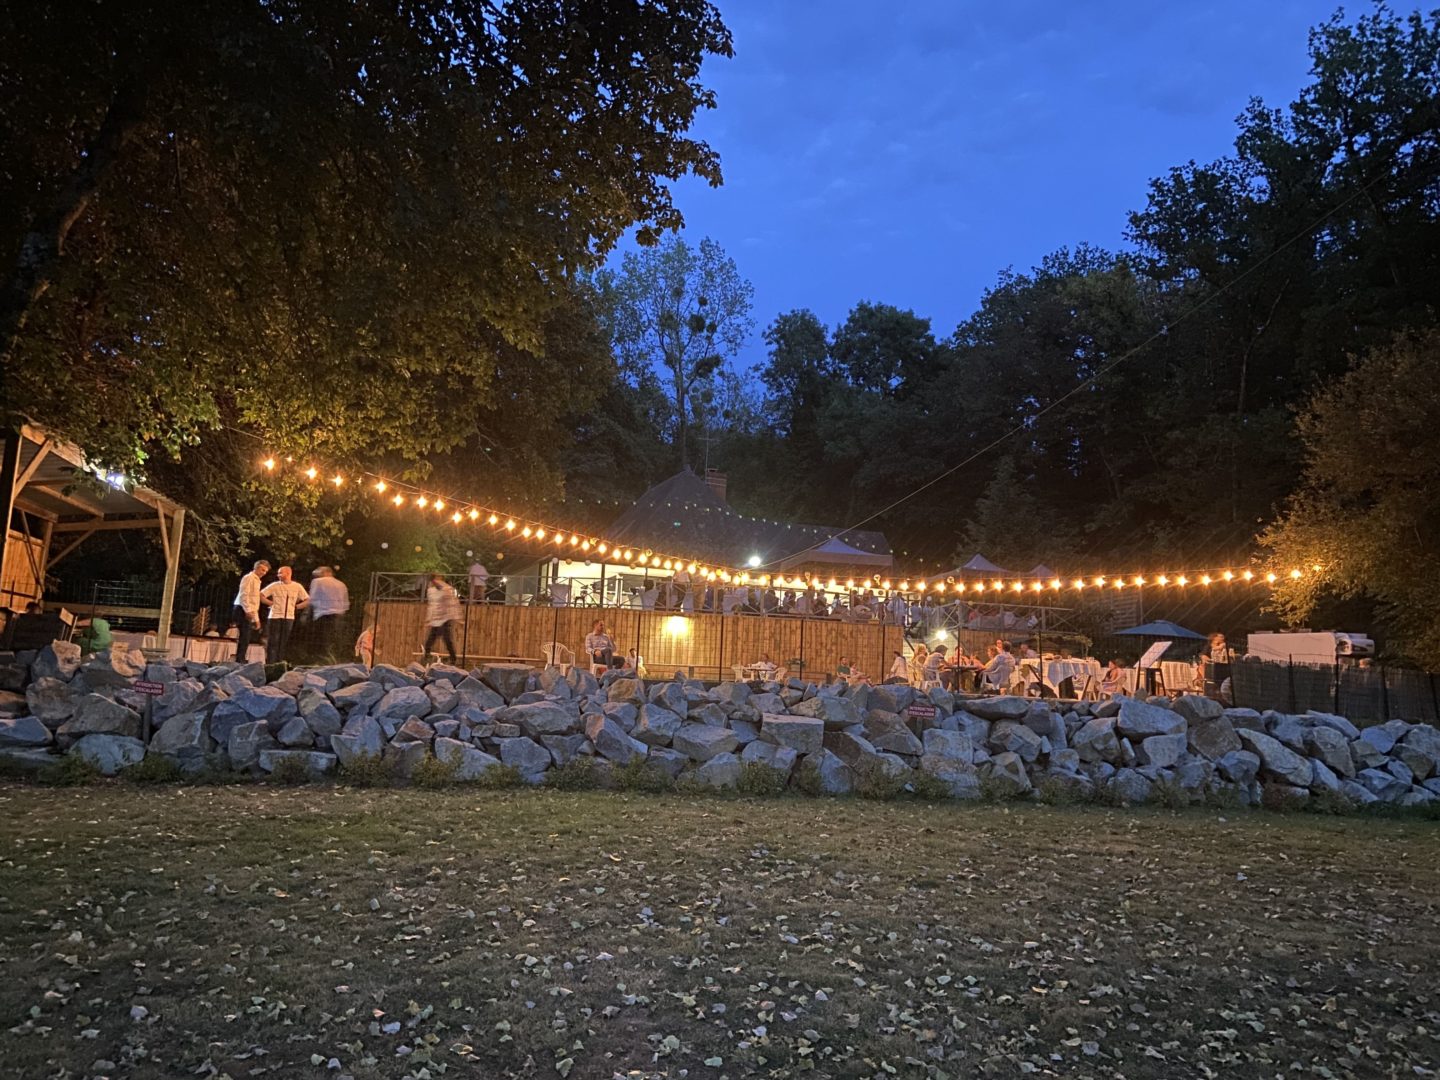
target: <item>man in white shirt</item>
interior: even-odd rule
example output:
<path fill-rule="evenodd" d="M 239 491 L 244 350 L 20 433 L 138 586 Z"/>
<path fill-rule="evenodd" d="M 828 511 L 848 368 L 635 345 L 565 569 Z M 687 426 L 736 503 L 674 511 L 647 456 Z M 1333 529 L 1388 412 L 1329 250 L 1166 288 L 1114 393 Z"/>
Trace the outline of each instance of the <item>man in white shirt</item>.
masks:
<path fill-rule="evenodd" d="M 247 663 L 249 646 L 253 638 L 258 641 L 260 626 L 260 606 L 269 602 L 263 599 L 261 582 L 271 569 L 268 561 L 262 559 L 255 562 L 251 571 L 241 577 L 233 608 L 233 620 L 237 628 L 238 635 L 236 661 L 240 663 Z"/>
<path fill-rule="evenodd" d="M 309 609 L 315 630 L 315 648 L 328 659 L 332 659 L 334 635 L 350 605 L 348 589 L 344 582 L 336 577 L 332 568 L 323 565 L 314 571 L 310 588 Z"/>
<path fill-rule="evenodd" d="M 426 594 L 428 630 L 424 645 L 424 653 L 427 658 L 431 655 L 433 646 L 442 639 L 447 649 L 448 660 L 451 665 L 458 664 L 452 631 L 452 624 L 460 619 L 460 605 L 457 590 L 446 581 L 443 575 L 435 574 L 430 577 Z"/>
<path fill-rule="evenodd" d="M 469 602 L 483 602 L 488 600 L 488 569 L 477 559 L 469 566 Z"/>
<path fill-rule="evenodd" d="M 592 665 L 608 669 L 611 665 L 616 647 L 614 640 L 608 633 L 604 621 L 596 620 L 592 627 L 592 631 L 586 636 L 584 646 Z"/>
<path fill-rule="evenodd" d="M 282 566 L 277 569 L 277 581 L 262 589 L 262 597 L 271 609 L 268 624 L 266 647 L 266 664 L 275 664 L 283 661 L 298 611 L 305 607 L 309 600 L 309 595 L 305 587 L 292 580 L 292 567 Z"/>
<path fill-rule="evenodd" d="M 1008 642 L 998 640 L 995 654 L 984 667 L 982 671 L 983 684 L 1002 691 L 1007 688 L 1016 666 L 1016 661 L 1008 646 Z"/>

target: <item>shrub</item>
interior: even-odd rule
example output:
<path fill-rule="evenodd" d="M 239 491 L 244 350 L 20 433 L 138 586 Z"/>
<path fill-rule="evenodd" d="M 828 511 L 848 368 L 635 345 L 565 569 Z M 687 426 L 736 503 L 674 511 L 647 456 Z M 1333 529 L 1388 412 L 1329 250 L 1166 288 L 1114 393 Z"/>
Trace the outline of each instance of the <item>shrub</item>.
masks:
<path fill-rule="evenodd" d="M 547 773 L 546 786 L 560 790 L 590 790 L 599 786 L 593 759 L 587 756 L 578 756 L 564 765 L 553 768 Z"/>
<path fill-rule="evenodd" d="M 443 788 L 455 784 L 460 761 L 443 761 L 432 755 L 427 755 L 415 767 L 411 775 L 411 781 L 417 787 L 427 789 Z"/>
<path fill-rule="evenodd" d="M 473 783 L 481 788 L 493 790 L 511 789 L 521 786 L 524 782 L 520 770 L 514 766 L 501 764 L 491 766 L 480 773 Z"/>
<path fill-rule="evenodd" d="M 1153 784 L 1149 801 L 1173 810 L 1184 809 L 1190 805 L 1190 796 L 1174 777 L 1164 777 Z"/>
<path fill-rule="evenodd" d="M 944 801 L 952 798 L 952 793 L 949 783 L 934 775 L 923 770 L 916 770 L 910 780 L 911 790 L 915 797 L 924 801 Z"/>
<path fill-rule="evenodd" d="M 340 774 L 342 781 L 351 786 L 365 788 L 390 786 L 395 780 L 393 764 L 378 754 L 364 754 L 355 757 L 340 766 Z"/>
<path fill-rule="evenodd" d="M 309 769 L 304 761 L 298 758 L 284 757 L 276 761 L 273 768 L 268 775 L 268 781 L 273 784 L 284 786 L 297 786 L 309 783 L 312 779 Z"/>
<path fill-rule="evenodd" d="M 1287 789 L 1277 784 L 1265 783 L 1262 787 L 1262 793 L 1261 804 L 1265 809 L 1278 812 L 1292 812 L 1303 808 L 1303 804 L 1310 800 L 1306 797 L 1296 796 Z"/>
<path fill-rule="evenodd" d="M 677 788 L 677 782 L 665 770 L 643 758 L 637 757 L 614 771 L 615 786 L 622 791 L 649 793 L 674 792 Z"/>
<path fill-rule="evenodd" d="M 1322 789 L 1318 791 L 1313 791 L 1305 806 L 1307 811 L 1319 814 L 1332 815 L 1343 815 L 1353 813 L 1355 808 L 1353 801 L 1340 792 L 1327 789 Z"/>
<path fill-rule="evenodd" d="M 782 794 L 786 791 L 787 775 L 779 770 L 760 762 L 743 762 L 736 788 L 739 793 L 750 796 L 765 797 L 774 797 Z"/>
<path fill-rule="evenodd" d="M 815 763 L 807 759 L 802 761 L 793 773 L 790 782 L 791 787 L 802 794 L 810 796 L 818 796 L 824 793 L 819 768 Z"/>
<path fill-rule="evenodd" d="M 184 775 L 176 762 L 162 753 L 150 752 L 137 764 L 120 772 L 119 776 L 129 782 L 144 785 L 156 785 L 174 783 L 184 780 Z"/>
<path fill-rule="evenodd" d="M 885 801 L 893 799 L 900 794 L 908 781 L 908 775 L 894 772 L 875 759 L 865 759 L 857 766 L 852 766 L 855 777 L 855 789 L 857 794 L 863 798 Z"/>
<path fill-rule="evenodd" d="M 990 803 L 1015 800 L 1021 793 L 1016 792 L 1012 784 L 991 774 L 982 772 L 980 778 L 980 797 L 982 801 Z"/>
<path fill-rule="evenodd" d="M 98 768 L 75 753 L 67 753 L 52 763 L 44 766 L 36 772 L 36 779 L 41 783 L 50 786 L 83 786 L 96 783 L 102 779 L 102 774 Z"/>
<path fill-rule="evenodd" d="M 1066 782 L 1051 776 L 1043 777 L 1035 789 L 1038 800 L 1045 805 L 1056 806 L 1067 806 L 1078 805 L 1085 801 L 1075 784 Z"/>
<path fill-rule="evenodd" d="M 1204 797 L 1204 805 L 1210 809 L 1230 811 L 1245 809 L 1246 807 L 1239 789 L 1228 783 L 1221 785 L 1213 790 L 1207 790 Z"/>

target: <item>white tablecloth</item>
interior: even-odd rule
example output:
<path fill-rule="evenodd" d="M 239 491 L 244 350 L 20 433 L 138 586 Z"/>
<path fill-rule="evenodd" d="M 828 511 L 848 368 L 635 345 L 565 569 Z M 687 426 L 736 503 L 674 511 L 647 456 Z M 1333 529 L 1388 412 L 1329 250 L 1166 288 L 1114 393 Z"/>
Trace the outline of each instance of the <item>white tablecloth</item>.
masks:
<path fill-rule="evenodd" d="M 1045 682 L 1048 687 L 1057 692 L 1061 683 L 1068 679 L 1074 679 L 1074 688 L 1077 694 L 1083 691 L 1085 681 L 1088 676 L 1100 677 L 1102 669 L 1100 663 L 1094 659 L 1078 659 L 1073 658 L 1051 660 L 1045 666 Z"/>

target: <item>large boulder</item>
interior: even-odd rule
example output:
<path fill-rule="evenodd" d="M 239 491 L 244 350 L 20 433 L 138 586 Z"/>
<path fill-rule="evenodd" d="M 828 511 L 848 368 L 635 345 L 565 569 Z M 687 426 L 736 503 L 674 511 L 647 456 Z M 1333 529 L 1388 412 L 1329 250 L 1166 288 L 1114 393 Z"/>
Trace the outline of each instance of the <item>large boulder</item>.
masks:
<path fill-rule="evenodd" d="M 1134 768 L 1121 768 L 1109 781 L 1108 788 L 1112 795 L 1122 803 L 1138 805 L 1145 803 L 1149 799 L 1152 789 L 1151 781 Z"/>
<path fill-rule="evenodd" d="M 1382 802 L 1399 802 L 1401 798 L 1409 792 L 1411 785 L 1396 777 L 1388 771 L 1368 768 L 1357 773 L 1356 782 Z"/>
<path fill-rule="evenodd" d="M 48 746 L 53 740 L 52 732 L 40 718 L 35 716 L 14 717 L 0 718 L 0 748 L 30 748 Z"/>
<path fill-rule="evenodd" d="M 926 752 L 920 759 L 919 769 L 945 784 L 952 799 L 978 799 L 982 792 L 979 771 L 973 764 L 955 757 Z"/>
<path fill-rule="evenodd" d="M 423 689 L 430 699 L 432 707 L 432 714 L 448 714 L 461 703 L 459 696 L 452 683 L 444 678 L 426 684 Z"/>
<path fill-rule="evenodd" d="M 370 717 L 361 715 L 348 722 L 340 734 L 331 736 L 330 741 L 331 748 L 342 766 L 350 766 L 362 759 L 380 757 L 386 743 L 379 723 Z"/>
<path fill-rule="evenodd" d="M 499 759 L 469 744 L 456 739 L 444 738 L 436 738 L 434 745 L 434 755 L 440 761 L 455 768 L 454 779 L 461 781 L 471 781 L 477 779 L 490 769 L 502 764 Z"/>
<path fill-rule="evenodd" d="M 870 707 L 900 714 L 915 700 L 915 689 L 907 684 L 884 684 L 870 688 Z"/>
<path fill-rule="evenodd" d="M 836 731 L 861 723 L 862 714 L 851 700 L 829 693 L 820 693 L 791 707 L 790 711 L 792 715 L 812 718 L 822 720 L 827 731 Z"/>
<path fill-rule="evenodd" d="M 689 708 L 686 717 L 691 721 L 721 727 L 727 726 L 728 718 L 724 709 L 716 703 L 707 703 Z"/>
<path fill-rule="evenodd" d="M 720 683 L 709 692 L 711 697 L 716 703 L 738 705 L 749 703 L 752 691 L 749 685 L 742 682 L 726 681 Z"/>
<path fill-rule="evenodd" d="M 290 749 L 309 748 L 313 746 L 315 740 L 314 734 L 303 717 L 296 715 L 283 723 L 274 736 L 281 747 Z"/>
<path fill-rule="evenodd" d="M 150 752 L 161 753 L 176 759 L 193 760 L 203 759 L 211 747 L 208 715 L 203 711 L 172 716 L 156 731 L 151 740 Z"/>
<path fill-rule="evenodd" d="M 763 764 L 788 777 L 800 756 L 793 747 L 757 740 L 746 745 L 741 753 L 740 758 L 743 763 L 752 763 Z"/>
<path fill-rule="evenodd" d="M 1316 725 L 1305 732 L 1304 748 L 1310 756 L 1321 761 L 1331 770 L 1343 779 L 1353 779 L 1356 771 L 1350 749 L 1350 740 L 1337 727 Z"/>
<path fill-rule="evenodd" d="M 238 725 L 253 722 L 252 717 L 231 700 L 222 700 L 215 705 L 210 716 L 210 733 L 215 742 L 222 747 L 227 745 L 230 733 Z"/>
<path fill-rule="evenodd" d="M 685 769 L 691 764 L 689 759 L 682 753 L 671 748 L 657 747 L 651 749 L 645 759 L 648 767 L 652 767 L 664 773 L 672 779 L 677 779 Z"/>
<path fill-rule="evenodd" d="M 1154 735 L 1186 734 L 1186 718 L 1173 710 L 1126 698 L 1121 701 L 1119 711 L 1116 717 L 1116 728 L 1121 736 L 1134 740 L 1147 738 Z"/>
<path fill-rule="evenodd" d="M 1140 764 L 1160 768 L 1168 768 L 1177 764 L 1185 754 L 1187 749 L 1186 734 L 1176 734 L 1151 736 L 1141 741 L 1137 750 L 1137 758 Z"/>
<path fill-rule="evenodd" d="M 1284 714 L 1274 714 L 1270 719 L 1268 734 L 1286 747 L 1300 754 L 1305 752 L 1305 740 L 1306 728 L 1296 716 Z"/>
<path fill-rule="evenodd" d="M 16 717 L 25 715 L 29 708 L 25 694 L 16 690 L 0 690 L 0 717 Z"/>
<path fill-rule="evenodd" d="M 718 788 L 732 788 L 737 784 L 741 774 L 741 759 L 731 752 L 721 752 L 703 762 L 694 773 L 695 780 L 702 785 Z"/>
<path fill-rule="evenodd" d="M 1121 750 L 1114 717 L 1094 717 L 1082 726 L 1071 740 L 1071 746 L 1079 753 L 1081 760 L 1088 763 L 1103 762 L 1113 763 L 1120 760 Z"/>
<path fill-rule="evenodd" d="M 923 746 L 920 740 L 897 715 L 876 710 L 868 712 L 863 727 L 866 738 L 880 751 L 916 757 L 923 753 Z"/>
<path fill-rule="evenodd" d="M 999 797 L 1013 797 L 1026 794 L 1033 788 L 1023 760 L 1014 752 L 1003 752 L 992 757 L 985 771 L 986 779 Z"/>
<path fill-rule="evenodd" d="M 383 749 L 382 760 L 393 775 L 405 779 L 412 778 L 416 769 L 429 757 L 429 746 L 422 742 L 411 742 L 405 743 L 391 742 Z"/>
<path fill-rule="evenodd" d="M 1269 735 L 1248 729 L 1243 729 L 1238 733 L 1244 746 L 1259 757 L 1264 771 L 1289 786 L 1308 789 L 1313 777 L 1310 761 Z"/>
<path fill-rule="evenodd" d="M 182 678 L 167 683 L 163 692 L 156 699 L 154 703 L 153 717 L 157 723 L 161 723 L 176 715 L 197 710 L 204 704 L 212 700 L 211 695 L 207 694 L 205 684 L 194 678 Z"/>
<path fill-rule="evenodd" d="M 541 736 L 539 740 L 549 752 L 555 765 L 560 766 L 567 765 L 579 757 L 593 755 L 593 746 L 583 733 Z"/>
<path fill-rule="evenodd" d="M 962 732 L 939 729 L 929 729 L 924 732 L 922 749 L 925 756 L 969 764 L 974 761 L 974 745 L 968 735 Z"/>
<path fill-rule="evenodd" d="M 489 686 L 507 702 L 512 702 L 526 691 L 533 670 L 525 664 L 497 663 L 484 666 L 476 672 L 480 681 Z"/>
<path fill-rule="evenodd" d="M 1389 754 L 1393 748 L 1396 740 L 1395 734 L 1385 725 L 1378 725 L 1365 728 L 1361 732 L 1357 741 L 1363 743 L 1368 749 L 1380 754 Z"/>
<path fill-rule="evenodd" d="M 1401 744 L 1406 750 L 1424 755 L 1432 762 L 1430 773 L 1440 772 L 1440 730 L 1429 724 L 1422 724 L 1414 727 L 1401 739 Z"/>
<path fill-rule="evenodd" d="M 828 749 L 822 749 L 819 753 L 808 755 L 804 760 L 802 767 L 813 770 L 820 791 L 827 794 L 838 795 L 848 794 L 854 790 L 855 776 L 850 766 Z"/>
<path fill-rule="evenodd" d="M 571 734 L 580 731 L 581 722 L 573 704 L 566 707 L 551 701 L 539 701 L 507 707 L 495 713 L 494 718 L 497 722 L 517 724 L 526 736 L 536 740 L 542 736 Z"/>
<path fill-rule="evenodd" d="M 1040 754 L 1042 745 L 1041 737 L 1025 724 L 1012 721 L 998 721 L 993 725 L 987 747 L 993 756 L 1008 753 L 1016 754 L 1023 762 L 1030 763 L 1036 761 Z"/>
<path fill-rule="evenodd" d="M 632 731 L 638 719 L 638 708 L 633 704 L 626 702 L 606 702 L 601 704 L 601 712 L 616 723 L 627 733 Z M 723 726 L 723 722 L 718 726 Z"/>
<path fill-rule="evenodd" d="M 1217 720 L 1223 716 L 1224 706 L 1219 702 L 1205 696 L 1194 694 L 1182 694 L 1172 705 L 1173 710 L 1193 726 L 1196 722 Z"/>
<path fill-rule="evenodd" d="M 629 736 L 618 722 L 603 714 L 587 714 L 585 734 L 600 756 L 619 765 L 625 765 L 635 758 L 643 758 L 646 754 L 646 746 Z"/>
<path fill-rule="evenodd" d="M 347 713 L 357 709 L 364 711 L 376 705 L 385 695 L 385 690 L 377 683 L 368 680 L 347 685 L 333 691 L 329 692 L 330 699 L 338 709 Z"/>
<path fill-rule="evenodd" d="M 1427 753 L 1405 741 L 1398 742 L 1392 752 L 1396 761 L 1404 765 L 1411 772 L 1414 784 L 1420 784 L 1436 772 L 1436 760 Z"/>
<path fill-rule="evenodd" d="M 123 769 L 139 764 L 145 756 L 145 744 L 138 738 L 115 734 L 94 733 L 83 735 L 68 751 L 98 769 L 103 775 L 113 776 Z"/>
<path fill-rule="evenodd" d="M 400 686 L 387 691 L 372 711 L 377 720 L 398 719 L 413 716 L 421 718 L 429 715 L 433 710 L 432 702 L 421 686 Z"/>
<path fill-rule="evenodd" d="M 31 666 L 31 678 L 37 680 L 47 678 L 52 678 L 67 682 L 79 671 L 82 661 L 82 652 L 78 643 L 55 641 L 40 650 Z"/>
<path fill-rule="evenodd" d="M 686 723 L 679 728 L 672 737 L 671 745 L 695 761 L 704 762 L 719 754 L 734 752 L 738 747 L 738 741 L 733 731 L 702 724 Z"/>
<path fill-rule="evenodd" d="M 128 687 L 134 680 L 143 676 L 146 666 L 146 660 L 142 651 L 117 643 L 110 649 L 99 651 L 81 667 L 87 686 L 94 688 L 111 688 Z"/>
<path fill-rule="evenodd" d="M 1352 722 L 1345 717 L 1333 714 L 1310 710 L 1307 715 L 1315 724 L 1336 730 L 1348 740 L 1353 740 L 1359 737 L 1360 731 Z"/>
<path fill-rule="evenodd" d="M 227 745 L 227 752 L 232 767 L 238 770 L 250 768 L 258 763 L 260 752 L 278 748 L 278 744 L 265 721 L 252 721 L 235 726 L 230 732 Z"/>
<path fill-rule="evenodd" d="M 432 742 L 435 736 L 434 728 L 428 723 L 415 716 L 409 716 L 396 731 L 392 741 L 399 743 L 422 743 L 428 745 Z"/>
<path fill-rule="evenodd" d="M 467 676 L 455 685 L 455 692 L 459 698 L 461 704 L 472 706 L 488 711 L 502 708 L 505 704 L 505 699 L 491 687 L 474 676 Z"/>
<path fill-rule="evenodd" d="M 1230 720 L 1224 714 L 1216 717 L 1189 720 L 1187 732 L 1187 744 L 1191 751 L 1211 761 L 1215 761 L 1227 754 L 1242 748 L 1242 744 Z"/>
<path fill-rule="evenodd" d="M 500 760 L 506 765 L 516 768 L 526 780 L 532 782 L 542 776 L 553 760 L 550 751 L 532 739 L 523 737 L 497 739 Z"/>
<path fill-rule="evenodd" d="M 689 704 L 684 684 L 672 681 L 653 684 L 650 688 L 648 698 L 650 702 L 682 717 L 688 712 Z"/>
<path fill-rule="evenodd" d="M 273 772 L 283 762 L 298 762 L 309 776 L 321 776 L 334 772 L 337 764 L 336 755 L 320 752 L 290 749 L 266 749 L 259 752 L 258 761 L 260 769 L 266 772 Z"/>
<path fill-rule="evenodd" d="M 21 691 L 30 677 L 29 665 L 7 658 L 0 658 L 0 692 L 15 693 L 22 703 L 24 697 L 15 692 Z"/>
<path fill-rule="evenodd" d="M 770 714 L 765 714 L 762 719 L 760 738 L 767 743 L 790 748 L 801 754 L 814 754 L 823 750 L 824 722 L 820 718 Z"/>
<path fill-rule="evenodd" d="M 231 700 L 248 714 L 252 719 L 264 721 L 277 731 L 287 720 L 298 714 L 298 707 L 294 698 L 274 686 L 262 686 L 244 689 Z"/>
<path fill-rule="evenodd" d="M 638 719 L 630 733 L 632 737 L 652 747 L 670 746 L 673 738 L 685 722 L 681 715 L 657 703 L 647 703 L 640 708 Z M 665 687 L 675 687 L 675 683 L 665 683 Z"/>
<path fill-rule="evenodd" d="M 56 677 L 44 676 L 33 681 L 25 690 L 25 698 L 30 714 L 53 729 L 72 716 L 76 707 L 77 697 L 68 682 Z"/>
<path fill-rule="evenodd" d="M 1022 720 L 1029 711 L 1032 703 L 1028 698 L 1014 696 L 999 696 L 995 697 L 984 697 L 967 700 L 963 703 L 964 709 L 973 715 L 983 719 L 994 721 L 1005 720 Z"/>
<path fill-rule="evenodd" d="M 617 678 L 610 683 L 606 693 L 607 701 L 631 704 L 637 709 L 645 703 L 645 697 L 644 684 L 639 678 Z"/>
<path fill-rule="evenodd" d="M 108 734 L 138 739 L 141 734 L 141 717 L 136 711 L 98 694 L 89 694 L 79 701 L 71 718 L 60 726 L 57 733 L 65 740 L 74 740 L 90 734 Z"/>
<path fill-rule="evenodd" d="M 1255 780 L 1259 773 L 1261 762 L 1259 756 L 1249 751 L 1241 749 L 1229 752 L 1215 760 L 1215 769 L 1222 778 L 1235 784 L 1246 785 Z"/>

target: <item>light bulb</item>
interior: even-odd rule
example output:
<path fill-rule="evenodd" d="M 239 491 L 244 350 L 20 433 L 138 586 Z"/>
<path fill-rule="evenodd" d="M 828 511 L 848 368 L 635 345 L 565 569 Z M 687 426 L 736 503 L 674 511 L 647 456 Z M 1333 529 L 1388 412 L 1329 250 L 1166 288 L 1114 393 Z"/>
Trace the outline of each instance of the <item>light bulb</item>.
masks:
<path fill-rule="evenodd" d="M 273 471 L 276 465 L 276 460 L 272 457 L 265 459 L 262 463 L 263 467 L 268 471 Z"/>

